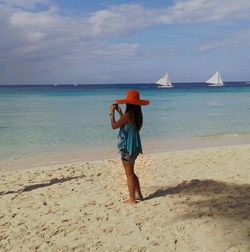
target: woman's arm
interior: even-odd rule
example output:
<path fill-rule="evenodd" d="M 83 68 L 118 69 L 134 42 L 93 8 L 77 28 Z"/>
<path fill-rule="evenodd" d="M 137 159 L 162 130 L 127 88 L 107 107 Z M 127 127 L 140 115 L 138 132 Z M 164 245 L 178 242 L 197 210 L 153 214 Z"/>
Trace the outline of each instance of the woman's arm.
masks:
<path fill-rule="evenodd" d="M 114 106 L 112 104 L 110 107 L 110 111 L 111 125 L 112 129 L 116 129 L 121 127 L 123 125 L 129 122 L 129 116 L 128 114 L 124 114 L 120 113 L 122 114 L 118 113 L 120 114 L 120 119 L 116 121 L 115 118 L 114 114 L 115 110 Z"/>
<path fill-rule="evenodd" d="M 115 108 L 119 114 L 120 118 L 124 115 L 123 114 L 121 107 L 117 104 L 117 107 Z"/>

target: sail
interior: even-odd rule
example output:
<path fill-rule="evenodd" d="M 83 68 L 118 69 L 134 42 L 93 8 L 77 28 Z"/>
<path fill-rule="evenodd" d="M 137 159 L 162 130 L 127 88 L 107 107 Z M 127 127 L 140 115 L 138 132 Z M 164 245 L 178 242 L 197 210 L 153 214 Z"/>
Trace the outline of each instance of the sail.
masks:
<path fill-rule="evenodd" d="M 164 76 L 157 81 L 156 84 L 158 84 L 164 86 L 172 87 L 173 86 L 170 80 L 168 73 L 166 73 L 165 76 Z"/>
<path fill-rule="evenodd" d="M 207 83 L 215 85 L 222 86 L 223 84 L 222 78 L 221 77 L 218 71 L 211 77 L 211 78 L 206 81 L 206 83 Z"/>

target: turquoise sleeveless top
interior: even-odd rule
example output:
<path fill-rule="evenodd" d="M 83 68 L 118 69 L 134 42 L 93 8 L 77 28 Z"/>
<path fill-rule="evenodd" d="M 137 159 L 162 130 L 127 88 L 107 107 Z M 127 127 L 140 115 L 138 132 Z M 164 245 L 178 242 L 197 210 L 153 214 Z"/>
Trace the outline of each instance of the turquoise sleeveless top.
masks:
<path fill-rule="evenodd" d="M 128 123 L 130 124 L 126 124 L 121 127 L 118 136 L 118 146 L 117 146 L 119 151 L 122 149 L 127 149 L 127 150 L 130 156 L 131 155 L 137 153 L 142 153 L 142 148 L 141 144 L 140 135 L 138 131 L 136 129 L 134 124 L 132 123 Z"/>

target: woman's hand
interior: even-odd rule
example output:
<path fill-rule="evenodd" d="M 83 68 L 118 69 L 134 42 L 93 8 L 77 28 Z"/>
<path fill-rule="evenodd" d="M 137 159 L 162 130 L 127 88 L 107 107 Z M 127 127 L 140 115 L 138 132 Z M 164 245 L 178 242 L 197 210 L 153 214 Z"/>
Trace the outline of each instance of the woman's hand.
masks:
<path fill-rule="evenodd" d="M 114 114 L 115 108 L 113 105 L 110 105 L 109 109 L 109 113 L 112 114 Z"/>
<path fill-rule="evenodd" d="M 119 107 L 118 103 L 116 109 L 119 114 L 122 115 L 123 114 L 120 106 Z"/>

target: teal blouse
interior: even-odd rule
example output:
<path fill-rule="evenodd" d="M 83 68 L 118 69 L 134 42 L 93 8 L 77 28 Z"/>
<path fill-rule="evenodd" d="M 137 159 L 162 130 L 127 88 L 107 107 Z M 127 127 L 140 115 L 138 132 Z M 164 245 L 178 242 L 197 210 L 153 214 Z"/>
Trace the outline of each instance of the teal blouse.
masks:
<path fill-rule="evenodd" d="M 131 155 L 137 153 L 142 153 L 142 148 L 141 144 L 140 135 L 138 131 L 136 129 L 134 124 L 132 123 L 128 124 L 126 124 L 121 127 L 119 131 L 118 138 L 118 146 L 117 146 L 119 151 L 122 149 L 127 149 L 127 150 L 130 156 Z"/>

